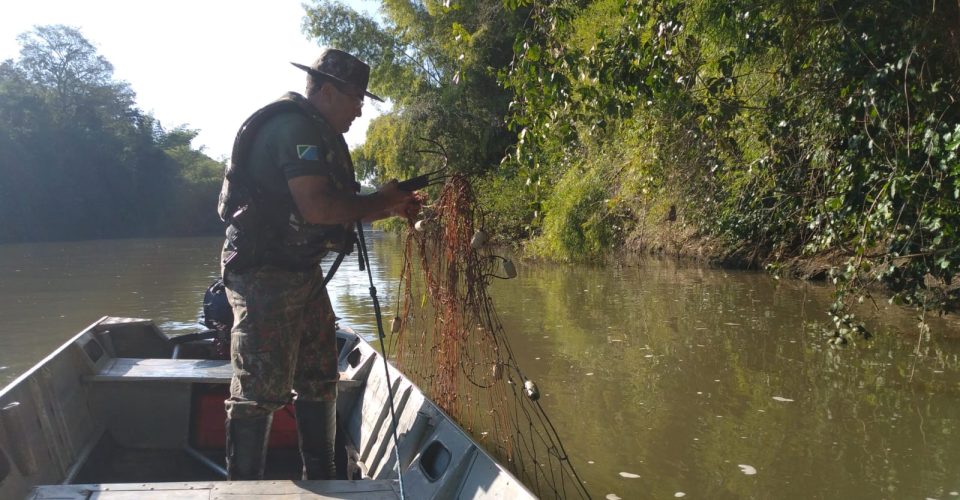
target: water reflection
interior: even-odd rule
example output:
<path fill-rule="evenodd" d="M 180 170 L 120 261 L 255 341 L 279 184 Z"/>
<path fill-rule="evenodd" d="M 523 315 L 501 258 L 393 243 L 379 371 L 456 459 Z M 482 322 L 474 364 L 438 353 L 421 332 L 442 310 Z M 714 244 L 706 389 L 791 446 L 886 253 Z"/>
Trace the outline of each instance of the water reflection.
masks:
<path fill-rule="evenodd" d="M 217 240 L 209 238 L 184 239 L 120 240 L 34 244 L 0 245 L 0 364 L 9 367 L 0 373 L 0 382 L 6 383 L 31 366 L 75 333 L 105 315 L 153 318 L 168 329 L 194 329 L 203 291 L 218 271 L 216 251 Z"/>
<path fill-rule="evenodd" d="M 940 495 L 956 487 L 960 448 L 948 437 L 956 433 L 960 415 L 956 343 L 926 342 L 938 356 L 912 356 L 912 343 L 889 331 L 874 341 L 846 349 L 825 348 L 818 323 L 831 300 L 829 289 L 809 284 L 779 283 L 761 274 L 675 268 L 659 261 L 612 269 L 527 267 L 518 283 L 497 292 L 498 308 L 517 351 L 528 355 L 527 372 L 538 373 L 546 392 L 544 404 L 561 429 L 577 429 L 576 448 L 568 450 L 600 493 L 612 492 L 624 498 L 668 497 L 678 490 L 699 498 L 874 498 Z M 886 311 L 879 327 L 891 330 L 913 321 Z"/>
<path fill-rule="evenodd" d="M 501 321 L 525 373 L 539 384 L 543 403 L 594 498 L 614 495 L 623 498 L 673 497 L 679 491 L 692 498 L 953 498 L 960 489 L 960 368 L 960 340 L 956 323 L 934 321 L 931 339 L 919 337 L 913 315 L 891 308 L 861 310 L 877 337 L 841 349 L 826 345 L 821 332 L 832 297 L 827 287 L 794 281 L 776 281 L 763 274 L 686 267 L 659 261 L 641 261 L 603 268 L 518 263 L 519 278 L 508 281 L 495 280 L 491 288 Z M 172 240 L 141 240 L 0 246 L 0 367 L 0 381 L 6 383 L 85 325 L 106 314 L 152 317 L 167 329 L 195 329 L 203 291 L 217 272 L 218 238 Z M 355 256 L 347 256 L 329 290 L 338 316 L 368 338 L 376 338 L 367 273 L 358 271 Z M 371 234 L 374 281 L 387 323 L 393 315 L 402 256 L 395 236 Z"/>

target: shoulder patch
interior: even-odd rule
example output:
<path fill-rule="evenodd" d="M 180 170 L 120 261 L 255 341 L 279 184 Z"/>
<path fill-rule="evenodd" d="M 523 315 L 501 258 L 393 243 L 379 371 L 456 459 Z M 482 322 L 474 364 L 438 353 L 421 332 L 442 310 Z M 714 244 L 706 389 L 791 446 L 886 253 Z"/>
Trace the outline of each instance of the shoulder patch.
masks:
<path fill-rule="evenodd" d="M 318 161 L 319 159 L 319 151 L 318 146 L 314 145 L 297 145 L 297 152 L 298 158 L 303 160 Z"/>

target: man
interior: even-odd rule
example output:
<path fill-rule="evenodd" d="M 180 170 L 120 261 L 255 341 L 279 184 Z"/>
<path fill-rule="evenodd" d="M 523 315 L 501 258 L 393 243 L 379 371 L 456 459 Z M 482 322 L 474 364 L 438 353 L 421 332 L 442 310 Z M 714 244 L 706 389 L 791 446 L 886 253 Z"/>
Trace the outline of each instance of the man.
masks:
<path fill-rule="evenodd" d="M 291 63 L 308 73 L 306 97 L 291 92 L 250 116 L 238 132 L 218 207 L 221 217 L 230 223 L 222 255 L 224 281 L 235 318 L 231 342 L 232 377 L 227 408 L 227 468 L 230 480 L 262 479 L 272 414 L 291 400 L 291 388 L 296 392 L 295 405 L 304 479 L 335 479 L 334 444 L 336 430 L 337 358 L 334 316 L 324 283 L 324 273 L 318 262 L 329 250 L 349 253 L 353 239 L 352 224 L 395 215 L 410 215 L 420 209 L 415 194 L 399 189 L 394 179 L 371 195 L 360 195 L 348 148 L 342 136 L 361 113 L 364 97 L 383 100 L 367 91 L 370 67 L 346 52 L 327 48 L 311 66 Z"/>

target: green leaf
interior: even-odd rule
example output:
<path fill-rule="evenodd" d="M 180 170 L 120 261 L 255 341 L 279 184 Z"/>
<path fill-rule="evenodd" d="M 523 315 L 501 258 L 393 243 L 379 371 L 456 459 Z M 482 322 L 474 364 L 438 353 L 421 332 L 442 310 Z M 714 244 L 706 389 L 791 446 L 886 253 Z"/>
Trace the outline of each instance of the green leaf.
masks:
<path fill-rule="evenodd" d="M 946 142 L 945 147 L 946 151 L 956 151 L 960 146 L 960 125 L 957 125 L 957 127 L 953 133 L 949 133 L 944 136 Z"/>
<path fill-rule="evenodd" d="M 540 46 L 536 45 L 531 45 L 527 50 L 525 57 L 528 61 L 532 62 L 536 62 L 540 61 L 542 52 Z"/>

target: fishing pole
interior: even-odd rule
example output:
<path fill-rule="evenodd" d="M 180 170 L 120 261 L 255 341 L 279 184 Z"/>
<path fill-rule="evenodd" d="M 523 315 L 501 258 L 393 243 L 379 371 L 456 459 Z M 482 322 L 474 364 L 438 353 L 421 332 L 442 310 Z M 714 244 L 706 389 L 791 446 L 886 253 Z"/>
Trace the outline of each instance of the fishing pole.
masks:
<path fill-rule="evenodd" d="M 356 221 L 356 227 L 359 256 L 362 264 L 366 268 L 370 285 L 369 290 L 373 303 L 378 332 L 378 336 L 386 378 L 386 386 L 388 391 L 391 428 L 398 473 L 399 493 L 401 500 L 405 499 L 403 484 L 402 465 L 400 457 L 397 430 L 398 425 L 394 405 L 394 394 L 389 375 L 389 367 L 384 340 L 385 336 L 380 306 L 370 267 L 368 251 L 366 245 L 362 221 Z"/>
<path fill-rule="evenodd" d="M 443 165 L 438 169 L 400 182 L 398 188 L 405 191 L 415 191 L 430 186 L 443 184 L 449 176 L 446 172 L 449 162 L 449 157 L 442 143 L 433 139 L 420 137 L 420 139 L 436 146 L 437 150 L 426 149 L 420 150 L 416 150 L 416 153 L 428 153 L 437 155 L 443 157 Z"/>
<path fill-rule="evenodd" d="M 404 191 L 415 191 L 429 186 L 442 184 L 449 175 L 445 174 L 446 166 L 444 166 L 437 170 L 407 179 L 398 183 L 398 188 Z"/>

